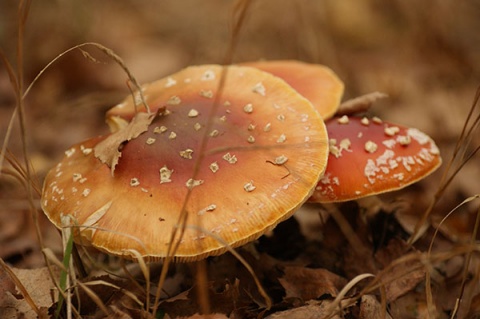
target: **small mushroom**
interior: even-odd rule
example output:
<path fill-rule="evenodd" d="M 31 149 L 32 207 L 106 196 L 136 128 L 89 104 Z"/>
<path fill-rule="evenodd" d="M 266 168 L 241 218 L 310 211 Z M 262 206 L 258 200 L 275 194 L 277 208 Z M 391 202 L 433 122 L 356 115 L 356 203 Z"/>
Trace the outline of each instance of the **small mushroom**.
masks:
<path fill-rule="evenodd" d="M 419 181 L 437 169 L 441 163 L 441 158 L 437 146 L 430 137 L 416 129 L 393 124 L 383 121 L 368 121 L 364 118 L 350 117 L 347 124 L 342 124 L 335 118 L 330 119 L 326 123 L 330 143 L 330 153 L 326 170 L 309 201 L 322 203 L 348 201 L 371 195 L 397 190 Z"/>
<path fill-rule="evenodd" d="M 308 199 L 325 168 L 328 152 L 326 129 L 322 119 L 310 103 L 282 80 L 268 73 L 249 67 L 230 66 L 225 74 L 222 66 L 208 65 L 188 68 L 145 87 L 144 94 L 154 115 L 145 116 L 145 109 L 139 104 L 139 113 L 135 114 L 133 102 L 130 97 L 107 113 L 108 118 L 126 121 L 127 125 L 120 125 L 113 134 L 91 139 L 73 146 L 60 163 L 48 173 L 44 183 L 41 204 L 46 216 L 58 227 L 62 226 L 60 220 L 62 215 L 71 215 L 76 226 L 75 239 L 78 243 L 89 244 L 108 253 L 134 259 L 133 249 L 147 260 L 165 259 L 173 230 L 179 227 L 179 218 L 188 191 L 190 195 L 185 208 L 187 219 L 184 233 L 174 257 L 176 261 L 191 261 L 226 252 L 225 242 L 234 248 L 257 238 L 290 216 Z M 213 117 L 209 119 L 222 74 L 227 76 Z M 177 137 L 171 140 L 167 134 L 158 133 L 161 126 L 175 131 Z M 200 123 L 204 128 L 210 119 L 212 125 L 206 130 L 195 130 L 194 123 Z M 214 99 L 206 99 L 200 95 L 201 90 L 212 92 Z M 278 165 L 271 162 L 282 156 L 289 160 Z M 167 104 L 172 95 L 178 97 L 179 103 Z M 253 112 L 244 112 L 244 105 L 253 104 Z M 205 152 L 201 154 L 202 139 L 206 139 Z M 86 179 L 83 183 L 74 180 L 75 175 Z M 284 143 L 276 143 L 281 136 L 286 136 Z M 280 114 L 286 115 L 283 121 L 276 120 Z M 95 149 L 87 154 L 80 149 Z M 196 110 L 195 117 L 190 116 L 192 108 Z M 262 130 L 270 122 L 271 130 Z M 155 138 L 155 143 L 148 144 L 149 139 Z M 254 90 L 260 90 L 266 94 L 259 94 Z M 212 131 L 219 133 L 211 136 Z"/>
<path fill-rule="evenodd" d="M 242 63 L 241 65 L 251 66 L 270 73 L 281 78 L 311 102 L 317 109 L 324 119 L 332 117 L 335 113 L 339 105 L 343 93 L 344 87 L 343 83 L 332 70 L 327 67 L 321 65 L 308 63 L 292 60 L 277 60 L 275 61 L 263 61 Z"/>

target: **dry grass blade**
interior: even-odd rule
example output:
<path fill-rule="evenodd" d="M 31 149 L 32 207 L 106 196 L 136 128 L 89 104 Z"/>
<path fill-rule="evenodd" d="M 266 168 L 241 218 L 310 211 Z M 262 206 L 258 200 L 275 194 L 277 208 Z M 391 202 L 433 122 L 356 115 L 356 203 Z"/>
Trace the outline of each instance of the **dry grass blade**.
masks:
<path fill-rule="evenodd" d="M 0 266 L 3 270 L 6 274 L 7 273 L 11 280 L 14 282 L 16 286 L 20 291 L 22 295 L 35 313 L 40 317 L 41 315 L 40 311 L 28 292 L 25 287 L 8 265 L 6 265 L 4 261 L 0 257 Z"/>
<path fill-rule="evenodd" d="M 237 252 L 226 242 L 221 238 L 215 234 L 198 226 L 190 225 L 184 225 L 184 229 L 193 229 L 200 233 L 213 238 L 224 246 L 245 268 L 250 274 L 254 280 L 255 283 L 260 294 L 264 299 L 266 304 L 265 308 L 268 310 L 272 307 L 272 301 L 263 287 L 260 281 L 256 275 L 253 269 L 245 259 Z M 159 296 L 159 291 L 163 287 L 159 285 L 165 281 L 160 281 L 157 290 L 155 302 L 152 313 L 153 316 L 155 316 L 159 305 L 159 297 L 157 300 L 157 296 Z M 165 271 L 165 265 L 164 263 L 161 274 L 160 279 L 162 279 L 163 272 Z M 166 273 L 164 276 L 166 277 Z"/>
<path fill-rule="evenodd" d="M 5 159 L 8 144 L 11 134 L 13 126 L 17 113 L 17 109 L 14 110 L 11 116 L 3 142 L 1 151 L 0 152 L 0 168 L 3 167 L 4 157 Z M 19 90 L 17 81 L 14 70 L 10 63 L 6 58 L 5 54 L 0 49 L 0 57 L 6 69 L 9 76 L 10 82 L 15 92 Z M 1 171 L 0 176 L 1 178 Z"/>
<path fill-rule="evenodd" d="M 27 183 L 31 182 L 30 183 L 33 189 L 37 195 L 41 194 L 40 186 L 40 182 L 36 179 L 36 175 L 30 176 L 31 178 L 35 177 L 35 180 L 29 180 L 28 178 L 26 169 L 22 165 L 15 155 L 7 149 L 4 157 L 7 161 L 12 167 L 15 173 L 15 176 L 18 176 L 19 181 L 23 184 L 26 189 L 27 187 Z M 31 166 L 31 171 L 34 172 L 33 166 Z M 6 169 L 6 173 L 11 170 Z"/>
<path fill-rule="evenodd" d="M 35 206 L 32 189 L 35 189 L 32 182 L 32 178 L 33 174 L 30 165 L 30 160 L 27 142 L 27 135 L 23 94 L 23 48 L 24 30 L 31 2 L 30 0 L 20 1 L 18 8 L 18 22 L 17 53 L 17 68 L 16 73 L 4 54 L 0 51 L 0 57 L 8 72 L 11 83 L 13 87 L 16 99 L 16 108 L 12 116 L 9 124 L 0 156 L 0 167 L 2 167 L 6 149 L 8 144 L 15 116 L 17 114 L 19 115 L 20 133 L 22 149 L 25 163 L 25 171 L 18 169 L 17 170 L 21 175 L 25 176 L 28 203 L 32 220 L 35 226 L 35 231 L 39 245 L 43 251 L 44 248 L 43 239 L 38 218 L 38 213 Z M 45 261 L 52 280 L 54 281 L 53 272 L 45 255 L 44 256 Z"/>
<path fill-rule="evenodd" d="M 224 59 L 224 64 L 228 65 L 232 63 L 234 54 L 238 43 L 240 33 L 245 21 L 249 9 L 252 3 L 252 0 L 237 0 L 234 6 L 232 19 L 233 23 L 232 30 L 232 34 L 230 39 L 229 46 Z"/>
<path fill-rule="evenodd" d="M 152 311 L 153 317 L 156 314 L 159 303 L 160 293 L 166 279 L 169 266 L 175 253 L 182 239 L 185 229 L 188 215 L 186 209 L 191 193 L 191 189 L 189 189 L 184 200 L 177 223 L 178 227 L 175 227 L 172 231 L 171 238 L 167 253 L 159 279 L 154 303 Z M 218 86 L 218 94 L 215 95 L 205 127 L 205 129 L 200 142 L 199 151 L 200 156 L 195 162 L 194 170 L 191 178 L 194 179 L 198 176 L 200 166 L 205 156 L 206 147 L 210 130 L 213 124 L 213 116 L 218 108 L 223 89 L 226 79 L 228 68 L 224 67 L 222 72 Z M 242 26 L 247 15 L 247 12 L 251 4 L 251 0 L 239 0 L 234 4 L 232 34 L 223 64 L 231 64 Z"/>
<path fill-rule="evenodd" d="M 47 261 L 47 265 L 49 265 L 49 272 L 51 269 L 50 262 L 51 262 L 57 266 L 61 271 L 65 271 L 65 272 L 69 271 L 65 267 L 63 263 L 59 260 L 50 248 L 46 248 L 42 250 L 42 252 L 45 257 Z M 62 289 L 58 280 L 51 274 L 51 278 L 54 285 L 57 290 L 62 296 L 62 298 L 67 299 L 67 295 L 63 289 Z M 80 318 L 81 317 L 77 309 L 73 307 L 71 309 L 76 318 Z"/>
<path fill-rule="evenodd" d="M 106 316 L 110 316 L 111 314 L 110 312 L 99 296 L 85 284 L 80 282 L 77 282 L 78 286 L 83 289 L 86 293 L 91 299 L 99 308 Z"/>
<path fill-rule="evenodd" d="M 59 294 L 60 294 L 65 301 L 68 297 L 67 293 L 62 288 L 59 282 L 51 272 L 51 267 L 50 262 L 51 262 L 61 270 L 67 272 L 67 268 L 64 267 L 63 263 L 59 260 L 58 259 L 54 252 L 49 248 L 45 248 L 42 252 L 47 262 L 48 268 L 50 272 L 50 278 L 52 278 L 52 281 Z M 72 314 L 74 314 L 76 318 L 80 318 L 80 314 L 77 309 L 76 310 L 73 306 L 70 310 L 71 310 Z M 70 289 L 70 286 L 66 288 Z"/>
<path fill-rule="evenodd" d="M 73 283 L 73 286 L 76 287 L 76 275 L 74 270 L 72 257 L 73 237 L 72 230 L 68 227 L 64 227 L 62 230 L 62 242 L 64 254 L 63 261 L 63 266 L 70 271 L 62 271 L 60 278 L 60 284 L 61 288 L 65 289 L 71 286 L 70 279 Z M 61 309 L 63 300 L 66 300 L 67 312 L 67 318 L 71 318 L 72 312 L 72 308 L 71 295 L 70 293 L 66 295 L 68 299 L 63 299 L 63 293 L 59 297 L 59 302 L 57 308 L 57 317 Z M 71 217 L 67 215 L 68 216 L 62 216 L 61 221 L 64 226 L 69 225 Z"/>
<path fill-rule="evenodd" d="M 121 57 L 116 54 L 112 49 L 108 48 L 101 44 L 93 42 L 87 42 L 72 47 L 59 54 L 46 65 L 37 75 L 25 91 L 22 98 L 26 97 L 33 86 L 46 70 L 53 64 L 66 54 L 79 48 L 82 52 L 86 52 L 80 49 L 87 46 L 92 46 L 96 48 L 115 61 L 122 69 L 127 75 L 129 79 L 134 85 L 136 88 L 140 98 L 148 113 L 150 113 L 150 109 L 146 101 L 142 91 L 141 86 L 137 80 L 126 65 Z M 87 56 L 90 57 L 90 55 Z"/>
<path fill-rule="evenodd" d="M 409 245 L 415 243 L 423 234 L 419 231 L 427 221 L 434 208 L 446 189 L 451 183 L 458 173 L 477 153 L 480 149 L 480 145 L 476 146 L 469 154 L 466 153 L 469 145 L 475 135 L 474 134 L 475 130 L 477 130 L 480 123 L 480 113 L 473 120 L 474 113 L 479 103 L 480 97 L 480 87 L 478 87 L 473 102 L 463 126 L 462 131 L 458 138 L 451 158 L 448 162 L 440 180 L 439 186 L 433 198 L 424 213 L 415 226 L 414 230 L 408 241 Z M 471 120 L 473 122 L 470 126 Z"/>
<path fill-rule="evenodd" d="M 59 260 L 58 259 L 53 251 L 49 248 L 46 248 L 43 250 L 43 254 L 47 257 L 47 259 L 51 262 L 61 270 L 63 271 L 67 271 L 62 262 Z M 60 286 L 56 287 L 59 288 L 59 287 Z"/>
<path fill-rule="evenodd" d="M 429 248 L 427 252 L 427 259 L 430 259 L 432 253 L 433 245 L 438 234 L 439 230 L 443 224 L 457 209 L 466 204 L 476 199 L 480 198 L 480 195 L 476 195 L 466 199 L 461 203 L 454 208 L 441 220 L 432 237 Z M 425 287 L 426 291 L 425 290 L 428 309 L 428 313 L 431 318 L 435 318 L 436 314 L 435 307 L 433 299 L 433 293 L 431 287 L 431 272 L 429 271 L 430 267 L 427 267 Z M 478 226 L 479 213 L 477 216 L 475 228 L 475 237 L 472 233 L 472 241 L 472 246 L 476 237 L 476 233 Z M 468 258 L 465 267 L 465 272 L 467 271 L 471 256 L 471 251 L 467 253 Z M 465 284 L 465 279 L 467 274 L 464 273 L 462 288 Z M 461 297 L 457 299 L 457 304 L 461 299 Z M 457 309 L 458 305 L 454 308 Z"/>
<path fill-rule="evenodd" d="M 480 198 L 480 193 L 479 195 L 475 195 L 468 198 L 463 201 L 450 211 L 440 222 L 434 233 L 430 242 L 430 245 L 427 253 L 430 255 L 432 251 L 434 242 L 438 234 L 438 232 L 440 228 L 447 219 L 459 208 L 463 206 L 468 203 Z"/>
<path fill-rule="evenodd" d="M 464 269 L 462 277 L 461 289 L 459 295 L 456 300 L 455 307 L 453 310 L 450 318 L 453 319 L 457 316 L 457 313 L 459 309 L 460 303 L 462 302 L 465 290 L 466 283 L 468 276 L 469 267 L 471 263 L 473 252 L 474 251 L 472 251 L 467 254 L 467 258 L 466 261 L 464 265 Z M 474 246 L 477 236 L 478 230 L 480 223 L 480 207 L 477 212 L 475 224 L 473 233 L 472 234 L 470 240 L 470 244 Z"/>
<path fill-rule="evenodd" d="M 110 287 L 116 289 L 121 292 L 126 296 L 127 296 L 131 299 L 138 305 L 141 307 L 144 307 L 144 303 L 140 300 L 138 298 L 135 294 L 129 291 L 111 283 L 101 280 L 93 280 L 95 281 L 91 281 L 83 283 L 83 285 L 87 286 L 102 285 Z"/>
<path fill-rule="evenodd" d="M 30 159 L 27 142 L 27 128 L 25 116 L 24 101 L 22 94 L 23 92 L 23 49 L 24 29 L 31 2 L 30 0 L 20 1 L 18 8 L 18 27 L 17 50 L 17 65 L 16 76 L 3 54 L 1 56 L 6 66 L 9 73 L 11 83 L 15 83 L 14 88 L 16 100 L 16 107 L 19 116 L 20 132 L 20 137 L 24 158 L 24 162 L 26 181 L 27 196 L 31 217 L 35 226 L 35 231 L 39 245 L 43 250 L 44 246 L 43 239 L 38 218 L 38 212 L 36 209 L 33 197 L 33 193 L 32 178 L 33 174 L 30 165 Z M 53 273 L 49 266 L 48 262 L 45 258 L 50 274 L 53 280 Z M 4 145 L 8 145 L 8 140 L 6 140 Z"/>
<path fill-rule="evenodd" d="M 327 313 L 330 313 L 330 316 L 327 318 L 330 318 L 336 314 L 338 313 L 342 314 L 342 305 L 341 303 L 344 298 L 348 292 L 349 291 L 356 285 L 361 281 L 367 278 L 375 277 L 375 275 L 366 273 L 367 274 L 361 274 L 357 276 L 348 282 L 348 284 L 344 286 L 332 303 L 329 305 L 329 309 Z"/>
<path fill-rule="evenodd" d="M 25 187 L 26 187 L 26 183 L 24 177 L 15 170 L 10 169 L 6 168 L 1 168 L 0 170 L 0 174 L 2 174 L 10 176 L 14 178 L 21 184 Z"/>
<path fill-rule="evenodd" d="M 266 310 L 270 309 L 272 305 L 272 301 L 266 292 L 257 276 L 256 275 L 253 269 L 248 263 L 240 254 L 221 238 L 215 234 L 211 232 L 201 228 L 197 226 L 188 226 L 188 228 L 197 230 L 200 233 L 204 234 L 213 238 L 224 246 L 226 247 L 227 251 L 231 253 L 245 268 L 251 275 L 256 285 L 259 292 L 264 299 L 266 304 Z"/>
<path fill-rule="evenodd" d="M 466 199 L 461 203 L 454 208 L 441 220 L 432 237 L 429 248 L 427 252 L 427 258 L 430 258 L 432 251 L 434 242 L 438 234 L 438 232 L 443 223 L 459 208 L 464 205 L 477 199 L 480 198 L 480 195 L 476 195 Z M 452 312 L 451 318 L 454 318 L 458 309 L 460 301 L 461 302 L 465 287 L 468 274 L 468 269 L 471 261 L 473 250 L 467 251 L 467 258 L 464 267 L 464 272 L 462 278 L 461 290 L 457 299 L 454 310 Z M 433 319 L 436 316 L 434 303 L 433 298 L 433 293 L 431 287 L 431 276 L 429 271 L 427 271 L 426 276 L 426 296 L 429 314 Z M 475 242 L 480 222 L 480 209 L 477 213 L 474 230 L 471 236 L 470 244 L 474 247 Z"/>
<path fill-rule="evenodd" d="M 368 254 L 366 247 L 362 243 L 362 242 L 357 235 L 346 219 L 335 205 L 331 204 L 324 204 L 324 206 L 333 218 L 339 227 L 345 237 L 354 250 L 357 255 L 363 255 Z"/>
<path fill-rule="evenodd" d="M 128 238 L 137 242 L 142 248 L 146 247 L 143 242 L 136 237 L 134 236 L 118 232 L 112 231 L 112 230 L 96 226 L 90 225 L 80 225 L 75 221 L 73 225 L 67 226 L 68 227 L 73 227 L 78 228 L 80 232 L 84 230 L 91 229 L 91 230 L 108 232 L 116 234 L 127 237 Z M 78 243 L 83 246 L 81 236 L 77 239 L 81 242 Z"/>
<path fill-rule="evenodd" d="M 145 295 L 145 304 L 146 302 L 145 310 L 149 311 L 148 310 L 150 306 L 150 297 L 149 299 L 150 287 L 151 283 L 150 278 L 150 271 L 148 265 L 146 264 L 144 259 L 138 251 L 134 250 L 128 250 L 131 252 L 136 256 L 136 261 L 137 261 L 139 265 L 146 282 Z"/>

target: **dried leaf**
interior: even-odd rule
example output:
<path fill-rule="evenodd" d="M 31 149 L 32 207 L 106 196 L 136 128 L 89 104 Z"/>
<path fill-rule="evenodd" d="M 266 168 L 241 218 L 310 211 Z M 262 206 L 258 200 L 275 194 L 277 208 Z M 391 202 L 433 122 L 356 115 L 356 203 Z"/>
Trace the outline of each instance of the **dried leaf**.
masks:
<path fill-rule="evenodd" d="M 290 267 L 286 267 L 284 271 L 285 275 L 281 278 L 279 278 L 280 283 L 285 289 L 287 298 L 293 297 L 294 298 L 300 298 L 305 301 L 316 299 L 324 295 L 328 295 L 335 297 L 340 289 L 347 283 L 347 280 L 325 269 L 314 269 L 295 266 Z"/>
<path fill-rule="evenodd" d="M 320 301 L 316 301 L 310 302 L 307 305 L 284 311 L 280 311 L 273 314 L 265 318 L 267 319 L 320 319 L 327 318 L 336 319 L 340 319 L 341 317 L 333 313 L 330 307 L 331 302 L 327 300 Z"/>
<path fill-rule="evenodd" d="M 179 317 L 179 319 L 228 319 L 228 317 L 226 315 L 222 314 L 214 313 L 216 314 L 198 314 L 198 313 L 191 316 L 185 317 Z"/>
<path fill-rule="evenodd" d="M 122 310 L 117 307 L 118 306 L 113 305 L 108 308 L 110 309 L 112 313 L 110 315 L 115 318 L 120 319 L 132 319 L 132 318 L 129 314 Z"/>
<path fill-rule="evenodd" d="M 372 92 L 353 99 L 348 100 L 342 103 L 337 111 L 336 115 L 348 115 L 367 111 L 371 107 L 373 103 L 380 99 L 387 98 L 388 96 L 387 94 L 379 92 Z"/>
<path fill-rule="evenodd" d="M 239 283 L 238 281 L 232 284 L 224 284 L 220 291 L 217 286 L 216 288 L 213 282 L 208 282 L 208 298 L 210 305 L 210 311 L 214 314 L 225 314 L 230 315 L 235 309 L 244 307 L 251 304 L 251 300 L 246 300 L 238 299 L 239 291 Z M 202 293 L 195 287 L 193 287 L 184 292 L 181 293 L 177 296 L 164 301 L 160 305 L 160 309 L 173 318 L 185 317 L 186 318 L 198 318 L 194 316 L 198 313 L 200 308 L 199 301 L 200 300 L 199 293 Z"/>
<path fill-rule="evenodd" d="M 6 272 L 1 271 L 0 274 L 0 310 L 10 297 L 7 296 L 7 292 L 16 297 L 19 297 L 16 299 L 22 299 L 21 295 L 17 295 L 16 289 L 15 288 L 15 284 L 7 274 Z"/>
<path fill-rule="evenodd" d="M 412 259 L 406 262 L 396 265 L 386 271 L 381 272 L 382 282 L 386 282 L 386 288 L 387 301 L 389 302 L 393 301 L 412 290 L 412 289 L 425 279 L 425 270 L 421 261 L 417 259 Z M 388 245 L 377 252 L 375 259 L 381 264 L 386 267 L 392 262 L 401 257 L 406 255 L 410 252 L 415 252 L 405 242 L 399 239 L 392 239 Z"/>
<path fill-rule="evenodd" d="M 378 318 L 382 318 L 391 319 L 392 317 L 388 314 L 386 309 L 382 309 L 380 302 L 372 295 L 365 295 L 361 297 L 360 312 L 358 318 L 361 319 Z"/>
<path fill-rule="evenodd" d="M 147 131 L 149 126 L 158 113 L 150 114 L 140 112 L 135 115 L 127 126 L 113 133 L 94 147 L 95 156 L 110 167 L 112 175 L 114 174 L 114 170 L 121 156 L 121 151 L 118 150 L 122 144 L 131 140 L 137 137 L 146 131 Z"/>
<path fill-rule="evenodd" d="M 52 282 L 47 267 L 34 269 L 22 269 L 14 268 L 12 269 L 16 276 L 28 292 L 33 301 L 40 311 L 40 316 L 45 319 L 48 307 L 52 305 L 51 295 L 50 293 L 54 286 Z M 5 278 L 3 271 L 0 274 L 0 295 L 2 295 L 0 306 L 0 310 L 1 318 L 37 318 L 37 315 L 18 290 L 14 288 L 12 291 L 12 282 Z"/>
<path fill-rule="evenodd" d="M 480 294 L 477 294 L 472 298 L 469 311 L 467 317 L 472 318 L 473 318 L 476 316 L 480 316 Z"/>

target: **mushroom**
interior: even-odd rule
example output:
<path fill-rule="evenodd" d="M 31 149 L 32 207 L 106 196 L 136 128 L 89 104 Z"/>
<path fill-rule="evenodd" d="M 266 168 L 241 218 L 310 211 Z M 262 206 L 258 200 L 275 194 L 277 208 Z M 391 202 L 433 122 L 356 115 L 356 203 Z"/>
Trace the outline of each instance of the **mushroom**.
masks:
<path fill-rule="evenodd" d="M 343 116 L 333 118 L 326 122 L 329 139 L 329 156 L 326 170 L 309 201 L 322 203 L 348 201 L 371 195 L 387 192 L 400 189 L 418 181 L 436 170 L 441 165 L 441 159 L 438 148 L 432 139 L 421 131 L 386 122 L 374 117 L 373 119 Z"/>
<path fill-rule="evenodd" d="M 323 118 L 327 119 L 333 116 L 337 110 L 344 88 L 344 84 L 331 69 L 325 66 L 317 64 L 313 64 L 292 60 L 278 60 L 274 61 L 262 61 L 241 63 L 240 65 L 250 66 L 270 73 L 283 79 L 314 105 L 320 113 Z"/>
<path fill-rule="evenodd" d="M 138 114 L 133 113 L 134 103 L 130 98 L 108 111 L 108 119 L 121 119 L 115 133 L 90 139 L 70 148 L 61 162 L 48 173 L 44 183 L 41 204 L 46 215 L 57 227 L 61 227 L 61 215 L 71 215 L 75 226 L 75 240 L 82 244 L 89 244 L 108 253 L 134 259 L 133 249 L 149 261 L 165 258 L 170 244 L 172 231 L 179 226 L 179 216 L 184 211 L 187 215 L 185 229 L 173 258 L 177 261 L 191 261 L 225 252 L 226 244 L 236 247 L 257 238 L 293 214 L 310 196 L 325 168 L 328 155 L 328 140 L 324 123 L 311 104 L 282 80 L 265 72 L 250 67 L 206 65 L 188 68 L 144 87 L 143 93 L 153 113 L 148 115 L 137 100 Z M 220 93 L 218 88 L 223 73 L 226 78 Z"/>

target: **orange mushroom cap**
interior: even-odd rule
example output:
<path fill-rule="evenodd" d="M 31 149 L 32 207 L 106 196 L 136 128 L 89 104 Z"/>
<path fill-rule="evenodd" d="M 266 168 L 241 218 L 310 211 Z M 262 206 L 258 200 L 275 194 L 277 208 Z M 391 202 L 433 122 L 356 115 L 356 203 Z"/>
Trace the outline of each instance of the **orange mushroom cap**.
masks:
<path fill-rule="evenodd" d="M 342 116 L 331 119 L 326 122 L 330 148 L 327 168 L 309 201 L 314 202 L 336 202 L 352 200 L 371 195 L 397 190 L 416 182 L 433 172 L 441 165 L 441 158 L 437 146 L 430 137 L 416 129 L 381 121 L 378 117 L 372 119 Z"/>
<path fill-rule="evenodd" d="M 110 135 L 94 138 L 73 146 L 59 164 L 49 172 L 45 180 L 41 205 L 47 216 L 57 227 L 61 227 L 61 215 L 71 215 L 77 228 L 76 241 L 92 245 L 105 252 L 135 259 L 134 249 L 147 260 L 161 259 L 166 257 L 173 229 L 179 226 L 179 217 L 189 190 L 190 196 L 185 208 L 187 215 L 185 231 L 174 256 L 176 261 L 190 261 L 226 252 L 225 243 L 235 247 L 257 238 L 289 216 L 308 199 L 325 168 L 328 154 L 328 140 L 324 123 L 311 104 L 279 78 L 253 68 L 232 66 L 226 68 L 226 79 L 219 97 L 218 86 L 224 67 L 213 65 L 188 68 L 145 87 L 143 92 L 152 110 L 160 112 L 157 116 L 140 113 L 127 125 Z M 131 110 L 134 102 L 129 98 L 110 111 L 110 116 L 123 116 L 123 110 Z M 203 136 L 207 137 L 204 155 L 199 153 Z M 113 160 L 103 160 L 102 154 L 116 154 Z M 210 118 L 215 98 L 219 104 Z"/>
<path fill-rule="evenodd" d="M 314 105 L 320 113 L 323 118 L 327 119 L 333 116 L 337 110 L 344 90 L 344 84 L 331 69 L 323 65 L 313 64 L 292 60 L 277 60 L 275 61 L 263 61 L 242 63 L 239 65 L 244 65 L 254 67 L 263 71 L 270 73 L 283 79 Z"/>

